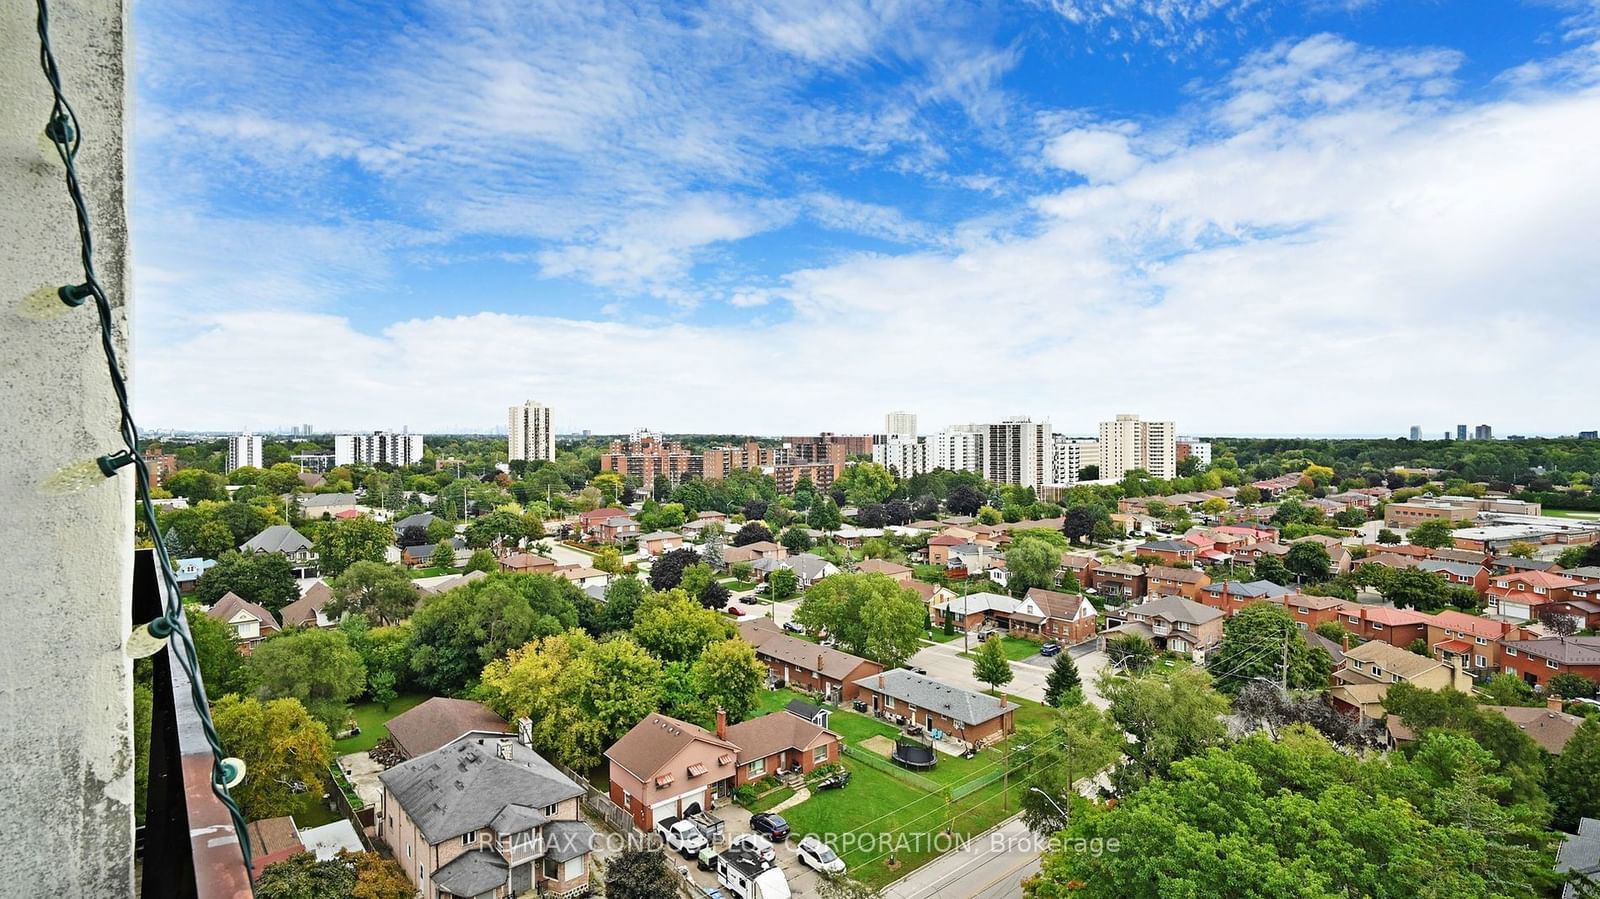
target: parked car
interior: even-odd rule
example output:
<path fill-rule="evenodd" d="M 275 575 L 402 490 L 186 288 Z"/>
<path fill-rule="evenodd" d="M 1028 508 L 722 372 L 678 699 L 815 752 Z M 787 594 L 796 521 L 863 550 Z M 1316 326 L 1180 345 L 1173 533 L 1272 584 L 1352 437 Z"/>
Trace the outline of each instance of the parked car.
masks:
<path fill-rule="evenodd" d="M 750 833 L 738 836 L 732 841 L 731 846 L 745 848 L 756 854 L 764 861 L 771 863 L 776 861 L 776 852 L 771 842 L 758 834 Z"/>
<path fill-rule="evenodd" d="M 992 630 L 982 630 L 977 633 L 977 638 L 980 643 L 985 642 L 996 634 L 996 631 Z"/>
<path fill-rule="evenodd" d="M 695 858 L 700 851 L 708 846 L 708 842 L 698 827 L 688 821 L 675 817 L 667 817 L 656 822 L 655 829 L 665 845 L 683 855 L 685 859 Z"/>
<path fill-rule="evenodd" d="M 907 666 L 910 671 L 918 675 L 927 676 L 927 671 L 923 668 L 915 666 Z"/>
<path fill-rule="evenodd" d="M 1042 645 L 1040 651 L 1040 655 L 1047 657 L 1054 656 L 1060 653 L 1062 648 L 1058 643 L 1050 642 Z"/>
<path fill-rule="evenodd" d="M 832 876 L 842 875 L 846 869 L 845 864 L 833 850 L 815 836 L 808 836 L 801 840 L 797 848 L 797 855 L 802 863 L 820 873 Z"/>
<path fill-rule="evenodd" d="M 786 841 L 790 834 L 790 827 L 786 820 L 779 815 L 771 813 L 759 813 L 751 817 L 751 828 L 757 833 L 767 837 L 771 840 L 779 842 Z"/>
<path fill-rule="evenodd" d="M 736 617 L 742 617 L 745 613 L 741 607 L 730 605 L 727 609 L 727 613 Z"/>
<path fill-rule="evenodd" d="M 782 630 L 792 633 L 801 634 L 805 633 L 805 627 L 791 620 L 784 622 L 781 626 Z"/>

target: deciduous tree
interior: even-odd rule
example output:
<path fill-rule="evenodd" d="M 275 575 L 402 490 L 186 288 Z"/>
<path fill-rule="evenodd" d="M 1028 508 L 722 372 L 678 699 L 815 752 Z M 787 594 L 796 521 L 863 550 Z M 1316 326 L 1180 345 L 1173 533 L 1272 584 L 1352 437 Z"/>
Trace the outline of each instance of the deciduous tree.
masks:
<path fill-rule="evenodd" d="M 346 634 L 335 629 L 308 628 L 282 634 L 257 644 L 247 661 L 259 684 L 258 693 L 264 699 L 295 699 L 331 733 L 338 733 L 348 717 L 348 703 L 366 687 L 366 671 L 362 658 L 350 645 Z"/>
<path fill-rule="evenodd" d="M 291 814 L 300 806 L 304 788 L 318 789 L 332 757 L 331 739 L 324 725 L 312 717 L 301 703 L 293 699 L 260 700 L 229 695 L 212 704 L 212 721 L 227 753 L 246 762 L 247 777 L 231 791 L 250 820 Z"/>
<path fill-rule="evenodd" d="M 1318 582 L 1327 580 L 1331 571 L 1331 560 L 1326 547 L 1314 541 L 1306 540 L 1292 545 L 1284 560 L 1284 564 L 1288 571 L 1304 581 Z"/>
<path fill-rule="evenodd" d="M 336 620 L 348 613 L 364 616 L 374 625 L 392 624 L 408 618 L 417 604 L 418 592 L 414 583 L 405 570 L 397 566 L 376 562 L 362 561 L 351 565 L 330 584 L 334 597 L 327 605 L 326 614 Z"/>
<path fill-rule="evenodd" d="M 981 682 L 988 684 L 993 691 L 1014 680 L 1014 672 L 1008 658 L 1001 638 L 995 637 L 982 643 L 974 653 L 973 668 L 974 677 Z"/>
<path fill-rule="evenodd" d="M 734 636 L 734 629 L 728 618 L 714 610 L 706 608 L 680 590 L 652 593 L 644 598 L 635 612 L 632 635 L 641 645 L 664 660 L 692 663 L 708 645 Z"/>
<path fill-rule="evenodd" d="M 584 596 L 571 582 L 549 576 L 500 573 L 481 578 L 422 601 L 412 617 L 412 670 L 419 685 L 438 695 L 454 695 L 471 686 L 486 663 L 539 636 L 558 634 L 578 624 L 577 601 Z"/>
<path fill-rule="evenodd" d="M 846 651 L 871 658 L 888 667 L 898 667 L 920 647 L 924 609 L 919 596 L 912 590 L 882 574 L 844 573 L 825 578 L 811 587 L 797 609 L 794 618 L 812 633 L 825 632 L 837 640 Z"/>
<path fill-rule="evenodd" d="M 1225 621 L 1223 642 L 1207 658 L 1207 667 L 1217 679 L 1216 687 L 1226 693 L 1234 693 L 1256 678 L 1277 682 L 1286 677 L 1290 689 L 1319 689 L 1327 685 L 1331 662 L 1326 650 L 1308 645 L 1286 607 L 1272 602 L 1254 602 L 1246 605 Z M 1286 657 L 1288 666 L 1286 676 L 1282 667 Z"/>
<path fill-rule="evenodd" d="M 209 607 L 230 591 L 276 614 L 286 605 L 300 598 L 300 592 L 288 559 L 280 553 L 248 553 L 229 551 L 220 555 L 213 566 L 205 570 L 197 582 L 193 597 Z"/>
<path fill-rule="evenodd" d="M 314 542 L 319 558 L 320 569 L 324 577 L 336 578 L 355 562 L 362 561 L 383 562 L 394 535 L 389 526 L 368 517 L 361 517 L 333 521 L 321 528 Z"/>
<path fill-rule="evenodd" d="M 755 710 L 767 675 L 767 668 L 756 658 L 753 647 L 742 639 L 736 637 L 707 645 L 690 669 L 691 680 L 710 710 L 724 708 L 730 722 L 744 721 Z"/>
<path fill-rule="evenodd" d="M 700 555 L 691 549 L 681 548 L 664 553 L 655 559 L 650 568 L 650 584 L 653 589 L 659 591 L 670 590 L 680 585 L 685 569 L 700 562 Z"/>
<path fill-rule="evenodd" d="M 671 870 L 663 853 L 658 850 L 626 849 L 605 864 L 605 896 L 609 899 L 659 899 L 663 896 L 673 895 L 677 890 L 675 876 Z"/>
<path fill-rule="evenodd" d="M 1421 522 L 1408 529 L 1406 537 L 1414 545 L 1432 548 L 1439 548 L 1453 545 L 1452 532 L 1454 528 L 1451 522 L 1442 518 Z"/>

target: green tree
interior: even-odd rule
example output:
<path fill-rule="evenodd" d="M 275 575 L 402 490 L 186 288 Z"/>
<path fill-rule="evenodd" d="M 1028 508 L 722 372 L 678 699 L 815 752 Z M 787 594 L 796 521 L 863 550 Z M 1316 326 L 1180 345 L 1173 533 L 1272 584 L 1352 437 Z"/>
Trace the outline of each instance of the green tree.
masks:
<path fill-rule="evenodd" d="M 383 562 L 393 538 L 393 532 L 389 526 L 370 518 L 361 517 L 331 521 L 321 528 L 314 542 L 319 558 L 320 569 L 324 577 L 336 578 L 355 562 L 362 561 Z"/>
<path fill-rule="evenodd" d="M 430 558 L 430 566 L 438 569 L 451 570 L 455 568 L 456 557 L 454 548 L 448 543 L 440 543 L 435 546 Z"/>
<path fill-rule="evenodd" d="M 1453 545 L 1453 523 L 1448 520 L 1440 518 L 1421 522 L 1408 529 L 1406 536 L 1411 544 L 1431 548 L 1439 548 Z"/>
<path fill-rule="evenodd" d="M 1017 765 L 1023 772 L 1026 788 L 1020 792 L 1023 822 L 1036 834 L 1054 834 L 1068 823 L 1060 814 L 1072 804 L 1079 783 L 1121 758 L 1126 739 L 1121 728 L 1103 711 L 1091 705 L 1080 704 L 1066 708 L 1059 714 L 1051 716 L 1046 724 L 1032 726 L 1021 731 L 1017 742 L 1027 747 L 1025 756 Z"/>
<path fill-rule="evenodd" d="M 1542 701 L 1531 687 L 1513 672 L 1502 672 L 1491 677 L 1479 687 L 1486 702 L 1493 705 L 1514 706 L 1525 706 L 1529 707 L 1543 705 Z"/>
<path fill-rule="evenodd" d="M 895 478 L 883 465 L 869 462 L 860 462 L 846 468 L 844 474 L 835 482 L 834 487 L 844 491 L 849 502 L 854 505 L 859 506 L 882 502 L 888 498 L 895 488 Z"/>
<path fill-rule="evenodd" d="M 197 603 L 186 603 L 184 610 L 208 698 L 213 702 L 230 692 L 248 696 L 255 692 L 256 682 L 239 651 L 237 637 L 232 627 L 208 615 Z"/>
<path fill-rule="evenodd" d="M 486 549 L 478 549 L 473 551 L 464 570 L 468 572 L 478 571 L 485 573 L 493 573 L 499 570 L 499 564 L 492 552 Z"/>
<path fill-rule="evenodd" d="M 182 468 L 167 478 L 163 486 L 172 496 L 183 498 L 193 505 L 203 501 L 220 501 L 226 499 L 226 482 L 221 476 L 198 468 Z"/>
<path fill-rule="evenodd" d="M 1004 521 L 1003 513 L 999 510 L 991 506 L 985 505 L 978 509 L 976 517 L 978 522 L 987 525 L 998 525 Z"/>
<path fill-rule="evenodd" d="M 1135 740 L 1129 763 L 1114 782 L 1120 787 L 1144 782 L 1148 778 L 1166 776 L 1175 763 L 1219 744 L 1227 734 L 1223 718 L 1229 711 L 1228 700 L 1211 688 L 1211 678 L 1198 669 L 1178 669 L 1168 675 L 1108 679 L 1102 682 L 1101 693 L 1108 702 L 1111 716 Z"/>
<path fill-rule="evenodd" d="M 1381 528 L 1377 535 L 1377 542 L 1380 544 L 1392 545 L 1401 543 L 1401 537 L 1395 532 L 1387 528 Z"/>
<path fill-rule="evenodd" d="M 973 672 L 976 679 L 989 685 L 993 692 L 1002 686 L 1010 682 L 1014 677 L 1014 672 L 1005 652 L 1002 640 L 997 637 L 983 642 L 977 650 L 973 662 Z"/>
<path fill-rule="evenodd" d="M 1332 565 L 1327 548 L 1316 542 L 1308 540 L 1293 544 L 1284 560 L 1284 564 L 1288 571 L 1303 580 L 1315 583 L 1329 579 Z"/>
<path fill-rule="evenodd" d="M 1253 566 L 1255 579 L 1260 580 L 1266 580 L 1281 586 L 1286 586 L 1293 580 L 1293 576 L 1283 562 L 1276 557 L 1271 555 L 1263 554 L 1256 559 Z"/>
<path fill-rule="evenodd" d="M 472 520 L 466 527 L 465 538 L 468 546 L 472 548 L 485 548 L 515 545 L 526 536 L 526 529 L 521 515 L 505 510 L 498 510 Z"/>
<path fill-rule="evenodd" d="M 813 548 L 814 542 L 809 534 L 803 529 L 796 527 L 789 527 L 783 531 L 779 541 L 791 554 L 800 554 Z"/>
<path fill-rule="evenodd" d="M 1328 683 L 1331 661 L 1326 650 L 1308 645 L 1286 606 L 1268 602 L 1251 602 L 1225 621 L 1223 642 L 1207 658 L 1207 667 L 1217 679 L 1217 688 L 1232 695 L 1256 678 L 1277 682 L 1284 677 L 1283 664 L 1286 655 L 1288 660 L 1287 683 L 1290 689 L 1321 689 Z"/>
<path fill-rule="evenodd" d="M 366 673 L 361 656 L 350 646 L 347 636 L 338 630 L 311 628 L 289 632 L 261 642 L 254 649 L 247 661 L 259 684 L 258 692 L 262 699 L 295 699 L 332 734 L 341 730 L 348 717 L 348 702 L 364 690 Z"/>
<path fill-rule="evenodd" d="M 361 658 L 367 674 L 366 683 L 366 695 L 387 710 L 409 678 L 410 630 L 406 625 L 371 627 L 364 616 L 353 616 L 341 622 L 338 627 Z"/>
<path fill-rule="evenodd" d="M 247 777 L 230 791 L 250 820 L 291 814 L 301 806 L 302 794 L 294 791 L 295 784 L 319 785 L 332 759 L 332 746 L 326 727 L 310 715 L 301 703 L 293 699 L 260 700 L 229 695 L 214 703 L 211 710 L 213 723 L 226 753 L 245 761 Z"/>
<path fill-rule="evenodd" d="M 1305 725 L 1294 725 L 1277 742 L 1261 734 L 1174 764 L 1170 778 L 1150 782 L 1112 807 L 1082 803 L 1023 894 L 1031 899 L 1155 899 L 1170 896 L 1274 899 L 1278 897 L 1389 896 L 1535 896 L 1536 865 L 1549 859 L 1497 840 L 1498 833 L 1445 820 L 1435 821 L 1387 786 L 1384 758 L 1346 756 Z M 1463 800 L 1479 785 L 1471 778 L 1464 778 Z M 1113 846 L 1117 851 L 1077 851 L 1078 846 Z"/>
<path fill-rule="evenodd" d="M 690 669 L 692 683 L 711 711 L 721 707 L 726 711 L 730 722 L 744 721 L 755 710 L 765 683 L 767 669 L 756 657 L 752 646 L 738 637 L 710 644 L 705 648 Z"/>
<path fill-rule="evenodd" d="M 654 590 L 661 591 L 669 590 L 679 586 L 685 569 L 700 562 L 700 555 L 693 550 L 686 547 L 661 554 L 650 566 L 650 585 Z"/>
<path fill-rule="evenodd" d="M 319 861 L 316 855 L 308 851 L 303 851 L 265 867 L 254 885 L 254 896 L 258 899 L 346 899 L 353 896 L 356 883 L 356 872 L 353 866 L 341 860 Z"/>
<path fill-rule="evenodd" d="M 1083 688 L 1078 670 L 1068 651 L 1064 650 L 1056 656 L 1046 680 L 1045 703 L 1056 708 L 1067 708 L 1080 705 L 1084 700 Z"/>
<path fill-rule="evenodd" d="M 1157 651 L 1151 641 L 1138 634 L 1124 633 L 1111 638 L 1106 642 L 1106 652 L 1108 660 L 1114 668 L 1120 668 L 1132 672 L 1140 672 L 1147 668 L 1154 660 Z"/>
<path fill-rule="evenodd" d="M 480 680 L 487 705 L 506 718 L 528 717 L 534 722 L 534 746 L 567 766 L 583 771 L 599 762 L 602 752 L 658 706 L 662 696 L 662 663 L 628 637 L 617 637 L 600 642 L 576 629 L 535 640 L 486 665 Z"/>
<path fill-rule="evenodd" d="M 397 566 L 378 562 L 360 561 L 350 566 L 330 583 L 334 598 L 328 603 L 326 614 L 336 620 L 349 613 L 364 616 L 374 625 L 393 624 L 410 616 L 418 601 L 418 592 L 414 583 L 405 570 Z"/>
<path fill-rule="evenodd" d="M 1549 786 L 1550 796 L 1555 808 L 1554 825 L 1569 832 L 1575 832 L 1580 818 L 1600 818 L 1600 716 L 1589 716 L 1568 740 L 1561 755 L 1555 758 L 1551 766 Z"/>
<path fill-rule="evenodd" d="M 204 605 L 213 605 L 230 591 L 276 614 L 285 606 L 301 597 L 299 588 L 287 558 L 280 553 L 247 553 L 227 551 L 216 558 L 216 564 L 205 570 L 197 582 L 193 598 Z"/>
<path fill-rule="evenodd" d="M 1041 539 L 1026 538 L 1013 542 L 1006 553 L 1006 568 L 1008 575 L 1008 586 L 1014 596 L 1021 596 L 1034 587 L 1049 589 L 1055 587 L 1056 573 L 1061 563 L 1061 551 Z"/>
<path fill-rule="evenodd" d="M 1590 698 L 1600 695 L 1600 684 L 1582 675 L 1572 672 L 1562 672 L 1551 677 L 1546 685 L 1547 694 L 1567 699 Z"/>
<path fill-rule="evenodd" d="M 135 820 L 138 825 L 145 824 L 146 804 L 148 791 L 150 738 L 153 720 L 153 691 L 150 685 L 135 681 L 132 692 L 133 704 L 134 788 Z"/>
<path fill-rule="evenodd" d="M 1526 541 L 1514 541 L 1507 549 L 1507 555 L 1518 558 L 1531 559 L 1537 550 L 1537 545 Z"/>
<path fill-rule="evenodd" d="M 838 530 L 842 523 L 842 519 L 838 507 L 831 498 L 821 497 L 812 504 L 807 517 L 808 524 L 813 528 L 822 531 L 826 534 Z"/>
<path fill-rule="evenodd" d="M 604 895 L 609 899 L 657 899 L 677 893 L 677 882 L 664 854 L 660 850 L 626 849 L 605 864 Z"/>
<path fill-rule="evenodd" d="M 597 570 L 615 575 L 621 573 L 626 566 L 619 548 L 612 546 L 606 546 L 597 551 L 591 564 Z"/>
<path fill-rule="evenodd" d="M 1411 608 L 1424 612 L 1436 612 L 1448 604 L 1450 596 L 1450 584 L 1439 574 L 1414 568 L 1404 568 L 1390 571 L 1380 588 L 1386 600 L 1401 608 Z"/>
<path fill-rule="evenodd" d="M 925 608 L 915 591 L 881 574 L 842 573 L 822 580 L 810 588 L 796 610 L 794 618 L 812 634 L 825 632 L 836 639 L 845 651 L 870 658 L 892 668 L 900 665 L 920 648 Z"/>
<path fill-rule="evenodd" d="M 781 568 L 773 571 L 767 576 L 767 584 L 770 597 L 774 602 L 783 602 L 794 596 L 798 591 L 798 575 L 790 568 Z"/>
<path fill-rule="evenodd" d="M 708 587 L 716 581 L 716 576 L 709 566 L 701 562 L 685 567 L 678 588 L 691 597 L 699 600 Z"/>
<path fill-rule="evenodd" d="M 424 600 L 412 615 L 412 670 L 419 685 L 436 695 L 455 695 L 472 685 L 486 663 L 538 637 L 560 633 L 578 624 L 577 602 L 586 598 L 572 582 L 550 576 L 498 573 L 474 581 Z"/>
<path fill-rule="evenodd" d="M 649 591 L 647 586 L 635 576 L 614 578 L 607 587 L 605 593 L 605 601 L 599 610 L 596 625 L 596 636 L 615 631 L 627 631 L 633 627 L 636 610 Z"/>
<path fill-rule="evenodd" d="M 646 595 L 635 612 L 632 636 L 642 646 L 663 660 L 693 663 L 708 645 L 734 637 L 734 628 L 727 617 L 716 611 L 704 607 L 680 589 Z"/>

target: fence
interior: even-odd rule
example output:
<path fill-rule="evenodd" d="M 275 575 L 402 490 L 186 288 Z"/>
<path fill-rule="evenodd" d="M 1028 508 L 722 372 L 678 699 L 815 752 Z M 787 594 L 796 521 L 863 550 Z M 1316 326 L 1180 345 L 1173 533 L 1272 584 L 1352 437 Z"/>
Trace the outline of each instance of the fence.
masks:
<path fill-rule="evenodd" d="M 375 809 L 367 805 L 356 792 L 335 762 L 329 766 L 329 778 L 331 782 L 330 794 L 336 810 L 356 825 L 356 829 L 364 844 L 368 842 L 363 828 L 375 825 Z"/>
<path fill-rule="evenodd" d="M 844 756 L 852 760 L 874 768 L 911 786 L 932 793 L 937 793 L 944 789 L 943 785 L 901 767 L 871 751 L 856 749 L 846 744 L 841 744 L 841 750 Z"/>
<path fill-rule="evenodd" d="M 559 763 L 552 763 L 566 776 L 582 787 L 586 791 L 581 801 L 584 807 L 601 819 L 613 830 L 625 835 L 633 833 L 637 829 L 633 816 L 615 804 L 607 795 L 596 788 L 583 776 Z"/>

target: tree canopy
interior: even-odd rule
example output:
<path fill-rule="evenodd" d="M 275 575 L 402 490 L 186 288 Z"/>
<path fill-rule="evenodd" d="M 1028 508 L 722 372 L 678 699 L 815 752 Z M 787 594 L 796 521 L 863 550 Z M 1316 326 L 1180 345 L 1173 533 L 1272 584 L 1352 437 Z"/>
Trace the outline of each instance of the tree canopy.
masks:
<path fill-rule="evenodd" d="M 825 632 L 836 640 L 843 650 L 875 660 L 888 667 L 898 667 L 919 649 L 925 616 L 925 607 L 916 592 L 883 574 L 841 573 L 821 580 L 810 588 L 796 610 L 794 618 L 812 634 Z"/>
<path fill-rule="evenodd" d="M 276 614 L 285 606 L 300 598 L 300 591 L 287 557 L 279 553 L 249 553 L 229 550 L 216 559 L 216 564 L 205 570 L 197 581 L 193 598 L 204 605 L 213 605 L 227 593 L 232 592 Z"/>
<path fill-rule="evenodd" d="M 320 528 L 314 542 L 319 558 L 320 569 L 324 577 L 336 578 L 355 562 L 362 561 L 383 562 L 395 536 L 389 525 L 364 516 L 354 518 L 333 521 Z"/>
<path fill-rule="evenodd" d="M 318 786 L 332 759 L 332 747 L 327 728 L 309 714 L 301 703 L 293 699 L 260 700 L 228 695 L 213 704 L 211 712 L 216 731 L 228 753 L 246 762 L 247 777 L 231 791 L 250 820 L 290 814 L 300 806 L 302 793 L 294 791 L 295 785 Z"/>
<path fill-rule="evenodd" d="M 420 686 L 439 695 L 457 695 L 473 684 L 486 663 L 535 638 L 560 633 L 578 624 L 577 601 L 588 601 L 571 581 L 544 575 L 496 573 L 424 600 L 412 616 L 412 669 Z"/>
<path fill-rule="evenodd" d="M 345 633 L 336 629 L 306 628 L 283 633 L 263 641 L 256 646 L 249 657 L 248 664 L 258 684 L 258 693 L 265 699 L 295 699 L 331 733 L 338 733 L 348 717 L 348 703 L 366 687 L 365 665 L 359 653 L 352 648 Z"/>
<path fill-rule="evenodd" d="M 406 571 L 398 566 L 378 562 L 360 561 L 350 566 L 330 584 L 334 596 L 324 611 L 329 617 L 337 619 L 348 613 L 361 615 L 375 625 L 394 624 L 409 617 L 417 604 L 418 592 L 414 583 Z"/>

